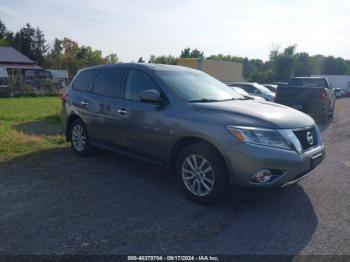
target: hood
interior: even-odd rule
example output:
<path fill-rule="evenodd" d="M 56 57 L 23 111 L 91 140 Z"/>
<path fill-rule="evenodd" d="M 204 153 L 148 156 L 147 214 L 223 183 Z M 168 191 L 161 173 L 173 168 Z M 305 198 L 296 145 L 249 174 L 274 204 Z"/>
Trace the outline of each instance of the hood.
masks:
<path fill-rule="evenodd" d="M 262 101 L 267 101 L 263 98 L 258 96 L 252 95 L 247 96 L 255 100 Z"/>
<path fill-rule="evenodd" d="M 300 128 L 313 125 L 315 122 L 311 117 L 295 109 L 271 102 L 252 100 L 234 100 L 229 101 L 206 103 L 195 103 L 194 106 L 195 110 L 206 114 L 207 117 L 212 116 L 218 119 L 226 125 L 236 125 L 269 128 L 276 128 L 287 129 Z"/>

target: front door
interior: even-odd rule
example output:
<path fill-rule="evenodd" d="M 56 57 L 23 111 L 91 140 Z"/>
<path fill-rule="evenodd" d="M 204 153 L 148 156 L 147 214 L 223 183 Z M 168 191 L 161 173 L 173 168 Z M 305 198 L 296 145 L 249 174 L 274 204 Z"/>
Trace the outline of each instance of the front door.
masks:
<path fill-rule="evenodd" d="M 155 89 L 161 92 L 157 84 L 145 71 L 130 69 L 127 74 L 125 86 L 123 94 L 123 101 L 119 105 L 117 111 L 125 120 L 127 135 L 127 149 L 133 153 L 157 162 L 161 162 L 165 159 L 167 151 L 168 132 L 168 128 L 166 124 L 166 117 L 167 105 L 162 105 L 142 102 L 139 97 L 139 95 L 142 91 L 150 89 Z"/>

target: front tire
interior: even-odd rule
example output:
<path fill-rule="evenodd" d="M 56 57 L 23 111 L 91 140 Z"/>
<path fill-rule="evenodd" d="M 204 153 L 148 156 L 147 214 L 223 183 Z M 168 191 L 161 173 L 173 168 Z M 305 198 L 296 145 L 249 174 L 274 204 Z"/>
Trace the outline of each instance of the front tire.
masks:
<path fill-rule="evenodd" d="M 89 155 L 91 151 L 91 147 L 89 139 L 89 136 L 85 125 L 82 120 L 78 119 L 77 119 L 70 125 L 69 139 L 71 143 L 71 147 L 75 153 L 79 156 L 84 157 Z"/>
<path fill-rule="evenodd" d="M 217 203 L 227 196 L 229 189 L 229 180 L 225 164 L 219 154 L 214 148 L 203 143 L 196 143 L 185 148 L 179 155 L 176 164 L 176 172 L 179 184 L 186 196 L 191 199 L 201 204 L 205 204 L 209 205 Z"/>

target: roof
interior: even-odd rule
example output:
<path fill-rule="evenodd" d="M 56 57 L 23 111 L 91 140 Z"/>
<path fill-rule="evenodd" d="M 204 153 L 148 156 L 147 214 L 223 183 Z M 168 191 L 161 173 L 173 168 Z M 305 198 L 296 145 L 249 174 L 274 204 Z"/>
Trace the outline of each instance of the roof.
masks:
<path fill-rule="evenodd" d="M 186 67 L 175 65 L 154 64 L 151 63 L 120 63 L 116 64 L 100 65 L 81 69 L 83 70 L 88 69 L 92 69 L 111 68 L 122 68 L 126 67 L 133 68 L 146 68 L 150 70 L 157 71 L 191 71 L 195 70 L 187 67 Z"/>
<path fill-rule="evenodd" d="M 0 47 L 0 64 L 16 63 L 25 64 L 34 64 L 34 62 L 30 59 L 12 47 Z"/>
<path fill-rule="evenodd" d="M 192 61 L 204 61 L 210 63 L 229 64 L 239 64 L 241 65 L 242 63 L 234 61 L 229 61 L 217 59 L 205 58 L 180 58 L 179 60 L 179 64 L 181 64 L 181 62 Z"/>

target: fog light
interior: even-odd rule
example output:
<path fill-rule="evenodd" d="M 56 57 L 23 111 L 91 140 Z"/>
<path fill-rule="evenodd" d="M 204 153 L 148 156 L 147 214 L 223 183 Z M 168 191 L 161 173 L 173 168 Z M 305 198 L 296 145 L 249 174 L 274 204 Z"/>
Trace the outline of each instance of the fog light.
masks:
<path fill-rule="evenodd" d="M 261 169 L 263 170 L 259 170 L 254 174 L 253 178 L 254 182 L 262 183 L 266 183 L 268 182 L 272 179 L 272 175 L 271 171 L 266 169 Z"/>

